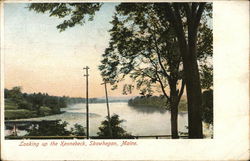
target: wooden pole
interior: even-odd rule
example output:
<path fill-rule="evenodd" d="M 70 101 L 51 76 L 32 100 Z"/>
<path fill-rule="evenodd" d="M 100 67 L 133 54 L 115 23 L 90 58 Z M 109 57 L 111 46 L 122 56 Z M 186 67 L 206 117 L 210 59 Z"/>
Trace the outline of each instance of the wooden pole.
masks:
<path fill-rule="evenodd" d="M 108 120 L 108 125 L 110 136 L 110 138 L 113 138 L 113 135 L 111 127 L 111 121 L 110 116 L 109 103 L 107 89 L 106 81 L 104 81 L 104 84 L 103 82 L 105 89 L 106 102 L 107 106 Z"/>
<path fill-rule="evenodd" d="M 14 136 L 17 136 L 17 129 L 15 128 L 17 128 L 15 123 L 14 125 Z"/>
<path fill-rule="evenodd" d="M 89 113 L 88 98 L 88 75 L 89 77 L 88 71 L 89 67 L 87 66 L 84 68 L 82 68 L 86 70 L 86 75 L 83 76 L 86 76 L 86 126 L 87 130 L 86 131 L 87 139 L 89 139 Z"/>

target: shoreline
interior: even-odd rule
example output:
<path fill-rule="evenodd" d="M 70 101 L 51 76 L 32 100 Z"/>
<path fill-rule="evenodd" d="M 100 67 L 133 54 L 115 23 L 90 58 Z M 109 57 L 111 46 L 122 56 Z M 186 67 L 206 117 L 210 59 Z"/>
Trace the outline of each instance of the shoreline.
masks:
<path fill-rule="evenodd" d="M 61 114 L 67 112 L 65 111 L 60 111 L 60 113 L 52 114 L 42 116 L 28 117 L 24 118 L 12 119 L 6 119 L 5 117 L 4 121 L 12 121 L 23 120 L 27 120 L 25 119 L 29 120 L 27 119 L 39 118 L 49 116 Z"/>

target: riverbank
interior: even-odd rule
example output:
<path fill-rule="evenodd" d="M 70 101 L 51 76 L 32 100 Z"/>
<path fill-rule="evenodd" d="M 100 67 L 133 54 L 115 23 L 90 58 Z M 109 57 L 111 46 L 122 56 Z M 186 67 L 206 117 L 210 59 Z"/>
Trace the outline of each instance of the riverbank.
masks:
<path fill-rule="evenodd" d="M 43 115 L 37 115 L 35 112 L 37 111 L 33 111 L 22 109 L 18 110 L 5 110 L 5 120 L 11 120 L 22 119 L 37 118 L 48 116 L 60 114 L 64 113 L 66 111 L 61 111 L 58 113 L 54 113 Z"/>
<path fill-rule="evenodd" d="M 64 113 L 64 111 L 54 111 L 50 108 L 45 106 L 41 106 L 38 110 L 22 109 L 18 108 L 18 105 L 17 105 L 13 102 L 9 100 L 5 100 L 5 108 L 4 112 L 5 116 L 5 120 L 25 119 L 30 118 L 41 117 L 53 115 Z"/>

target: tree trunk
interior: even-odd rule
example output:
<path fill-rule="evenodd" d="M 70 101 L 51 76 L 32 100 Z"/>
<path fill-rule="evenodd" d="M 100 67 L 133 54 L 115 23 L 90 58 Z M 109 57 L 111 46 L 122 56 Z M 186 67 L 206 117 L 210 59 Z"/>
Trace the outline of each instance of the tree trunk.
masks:
<path fill-rule="evenodd" d="M 199 73 L 197 61 L 196 50 L 197 31 L 201 16 L 204 10 L 205 3 L 192 3 L 192 10 L 188 5 L 186 11 L 188 27 L 188 43 L 186 40 L 186 34 L 183 28 L 183 23 L 180 12 L 181 11 L 180 4 L 176 3 L 173 4 L 165 3 L 160 5 L 164 7 L 166 19 L 171 23 L 174 28 L 176 35 L 178 39 L 179 47 L 183 62 L 184 71 L 184 75 L 186 83 L 186 89 L 188 104 L 188 118 L 189 138 L 203 138 L 202 130 L 201 109 L 201 89 Z"/>
<path fill-rule="evenodd" d="M 197 53 L 196 55 L 197 49 L 197 36 L 198 24 L 199 20 L 196 15 L 192 15 L 192 17 L 188 19 L 188 41 L 186 41 L 186 37 L 183 28 L 181 20 L 178 9 L 177 7 L 175 12 L 177 17 L 176 21 L 172 24 L 176 26 L 175 30 L 178 40 L 180 50 L 183 61 L 184 73 L 184 75 L 186 83 L 186 89 L 188 104 L 188 124 L 189 138 L 203 138 L 202 128 L 201 111 L 202 99 L 201 94 L 201 90 L 200 79 L 197 61 Z"/>
<path fill-rule="evenodd" d="M 169 80 L 170 90 L 170 102 L 171 118 L 171 134 L 173 139 L 175 139 L 179 138 L 178 133 L 178 103 L 179 105 L 178 93 L 176 89 L 177 80 Z M 172 75 L 171 73 L 171 77 L 172 79 Z"/>
<path fill-rule="evenodd" d="M 202 102 L 201 91 L 200 79 L 197 61 L 196 52 L 196 36 L 195 31 L 192 30 L 194 29 L 190 29 L 189 36 L 189 41 L 188 45 L 186 44 L 180 44 L 180 48 L 183 58 L 184 73 L 186 84 L 186 89 L 188 104 L 188 118 L 189 138 L 201 138 L 203 137 L 202 130 L 201 109 Z"/>
<path fill-rule="evenodd" d="M 189 138 L 203 138 L 202 129 L 201 108 L 202 110 L 202 96 L 201 89 L 200 78 L 197 60 L 197 30 L 198 26 L 196 26 L 195 21 L 195 19 L 191 19 L 190 21 L 189 19 L 188 36 L 188 54 L 185 55 L 184 62 L 183 61 L 184 67 L 184 72 L 186 80 L 186 84 L 188 103 L 188 110 L 189 116 L 188 114 L 189 128 Z"/>
<path fill-rule="evenodd" d="M 201 138 L 203 137 L 202 130 L 201 111 L 201 107 L 202 103 L 200 79 L 197 61 L 196 50 L 196 37 L 197 32 L 192 28 L 190 26 L 188 43 L 187 45 L 186 41 L 184 37 L 178 37 L 178 39 L 180 50 L 183 60 L 184 73 L 186 84 L 186 89 L 188 104 L 188 122 L 189 134 L 189 138 Z"/>
<path fill-rule="evenodd" d="M 171 134 L 173 139 L 175 139 L 179 138 L 178 131 L 178 104 L 176 107 L 176 103 L 171 103 L 170 107 L 171 105 Z"/>
<path fill-rule="evenodd" d="M 203 137 L 202 130 L 201 111 L 201 90 L 199 74 L 198 69 L 197 61 L 193 57 L 189 57 L 186 59 L 188 60 L 183 62 L 184 66 L 184 71 L 186 83 L 186 88 L 188 103 L 188 118 L 189 138 L 201 138 Z"/>

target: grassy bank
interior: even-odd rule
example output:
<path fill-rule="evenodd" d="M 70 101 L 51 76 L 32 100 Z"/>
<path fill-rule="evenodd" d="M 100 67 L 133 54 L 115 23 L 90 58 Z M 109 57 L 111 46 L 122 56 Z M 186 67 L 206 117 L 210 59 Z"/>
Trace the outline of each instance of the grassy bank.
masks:
<path fill-rule="evenodd" d="M 5 110 L 5 119 L 7 120 L 16 119 L 29 118 L 36 117 L 37 115 L 35 111 L 32 111 L 24 109 L 18 109 L 16 110 Z"/>
<path fill-rule="evenodd" d="M 7 99 L 5 99 L 5 110 L 17 110 L 18 108 L 18 106 L 13 102 Z"/>
<path fill-rule="evenodd" d="M 6 99 L 5 100 L 5 120 L 20 119 L 29 118 L 40 117 L 52 115 L 57 114 L 63 113 L 60 111 L 54 111 L 50 108 L 49 107 L 41 106 L 37 112 L 37 110 L 21 109 L 17 107 L 19 106 L 10 100 Z"/>

